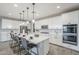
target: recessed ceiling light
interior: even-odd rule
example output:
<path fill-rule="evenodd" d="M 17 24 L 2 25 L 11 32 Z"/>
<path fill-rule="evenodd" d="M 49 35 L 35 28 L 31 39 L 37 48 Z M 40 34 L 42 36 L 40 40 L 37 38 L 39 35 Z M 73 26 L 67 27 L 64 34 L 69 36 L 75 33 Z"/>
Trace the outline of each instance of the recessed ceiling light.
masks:
<path fill-rule="evenodd" d="M 13 14 L 9 13 L 7 14 L 10 16 Z"/>
<path fill-rule="evenodd" d="M 57 8 L 60 8 L 60 6 L 57 6 Z"/>
<path fill-rule="evenodd" d="M 14 4 L 14 7 L 18 7 L 18 5 L 16 4 Z"/>

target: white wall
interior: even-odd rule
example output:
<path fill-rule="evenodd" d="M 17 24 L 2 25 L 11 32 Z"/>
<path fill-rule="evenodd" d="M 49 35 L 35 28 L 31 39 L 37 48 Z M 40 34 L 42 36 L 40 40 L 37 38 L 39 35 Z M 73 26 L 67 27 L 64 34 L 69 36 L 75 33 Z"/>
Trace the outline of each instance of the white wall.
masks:
<path fill-rule="evenodd" d="M 54 17 L 49 18 L 37 21 L 35 24 L 35 28 L 38 29 L 41 29 L 41 25 L 48 25 L 49 29 L 50 30 L 48 30 L 50 34 L 49 33 L 50 39 L 50 43 L 52 43 L 63 46 L 69 48 L 79 51 L 79 35 L 78 36 L 78 46 L 76 46 L 68 44 L 62 42 L 63 38 L 62 40 L 63 35 L 62 37 L 63 33 L 63 32 L 62 28 L 63 30 L 62 26 L 65 24 L 70 24 L 68 23 L 74 24 L 78 24 L 78 28 L 79 31 L 79 26 L 78 22 L 79 24 L 79 10 L 71 12 L 68 13 L 65 13 L 61 15 Z M 78 30 L 78 34 L 79 34 L 79 32 Z M 43 29 L 42 31 L 44 31 Z M 55 29 L 55 30 L 54 31 L 54 29 Z M 41 31 L 42 30 L 40 30 L 40 31 Z"/>

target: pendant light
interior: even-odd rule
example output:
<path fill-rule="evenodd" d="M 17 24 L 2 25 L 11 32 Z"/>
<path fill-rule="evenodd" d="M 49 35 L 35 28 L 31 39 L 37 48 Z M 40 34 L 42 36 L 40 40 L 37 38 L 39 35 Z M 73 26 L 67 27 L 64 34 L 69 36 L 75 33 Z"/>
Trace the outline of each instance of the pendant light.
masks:
<path fill-rule="evenodd" d="M 33 7 L 33 12 L 32 10 L 33 15 L 32 26 L 32 33 L 35 32 L 35 17 L 34 19 L 35 14 L 33 13 L 35 13 L 34 6 L 35 8 L 35 3 L 32 3 Z"/>
<path fill-rule="evenodd" d="M 22 13 L 19 13 L 20 17 L 20 21 L 21 21 L 22 17 Z M 21 25 L 23 24 L 18 24 Z M 19 23 L 20 23 L 21 22 L 19 22 Z"/>
<path fill-rule="evenodd" d="M 34 13 L 35 13 L 34 9 L 35 7 L 35 3 L 32 3 L 33 7 L 33 12 L 32 11 L 33 15 L 33 19 L 32 21 L 34 24 L 35 21 L 35 17 L 34 19 L 35 14 Z"/>
<path fill-rule="evenodd" d="M 24 9 L 22 12 L 23 14 L 23 21 L 24 19 L 24 11 L 25 13 Z"/>
<path fill-rule="evenodd" d="M 27 9 L 27 21 L 29 18 L 28 13 L 29 7 L 25 8 Z M 28 24 L 29 22 L 30 21 L 25 22 Z"/>
<path fill-rule="evenodd" d="M 29 18 L 28 13 L 29 7 L 25 8 L 27 9 L 27 20 Z"/>
<path fill-rule="evenodd" d="M 22 11 L 23 15 L 23 20 L 25 20 L 24 12 L 26 12 L 24 10 Z M 25 23 L 24 21 L 22 25 L 26 24 Z"/>
<path fill-rule="evenodd" d="M 21 20 L 22 13 L 19 13 L 20 17 L 20 22 Z"/>

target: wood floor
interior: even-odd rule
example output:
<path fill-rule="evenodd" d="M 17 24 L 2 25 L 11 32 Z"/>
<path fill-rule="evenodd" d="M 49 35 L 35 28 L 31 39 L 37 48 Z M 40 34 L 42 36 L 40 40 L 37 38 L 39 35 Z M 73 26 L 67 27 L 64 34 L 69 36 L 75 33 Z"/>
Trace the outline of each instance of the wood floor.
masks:
<path fill-rule="evenodd" d="M 14 55 L 14 54 L 9 45 L 9 42 L 0 42 L 0 55 Z"/>
<path fill-rule="evenodd" d="M 71 50 L 71 49 L 64 48 L 56 45 L 50 44 L 49 43 L 50 46 L 48 55 L 79 55 L 79 52 Z M 9 45 L 9 42 L 0 42 L 0 55 L 15 55 L 17 54 L 14 54 L 12 50 Z"/>
<path fill-rule="evenodd" d="M 77 51 L 67 48 L 53 44 L 50 44 L 50 46 L 49 53 L 47 54 L 52 55 L 79 55 L 79 51 Z"/>

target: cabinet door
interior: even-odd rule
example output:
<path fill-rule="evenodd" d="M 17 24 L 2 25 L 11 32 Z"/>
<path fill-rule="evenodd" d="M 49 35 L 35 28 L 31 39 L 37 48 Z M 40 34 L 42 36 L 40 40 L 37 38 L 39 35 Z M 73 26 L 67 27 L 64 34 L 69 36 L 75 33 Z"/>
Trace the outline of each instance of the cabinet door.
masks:
<path fill-rule="evenodd" d="M 9 33 L 10 32 L 5 31 L 3 32 L 2 30 L 1 35 L 1 41 L 6 41 L 10 40 Z"/>
<path fill-rule="evenodd" d="M 79 15 L 79 11 L 74 11 L 72 12 L 66 13 L 62 15 L 64 22 L 64 23 L 68 24 L 69 23 L 74 24 L 78 24 Z"/>
<path fill-rule="evenodd" d="M 40 42 L 42 43 L 39 43 L 37 49 L 38 47 L 38 54 L 40 55 L 44 55 L 44 42 Z"/>
<path fill-rule="evenodd" d="M 48 54 L 49 48 L 49 39 L 48 39 L 44 41 L 44 55 L 47 54 Z"/>

